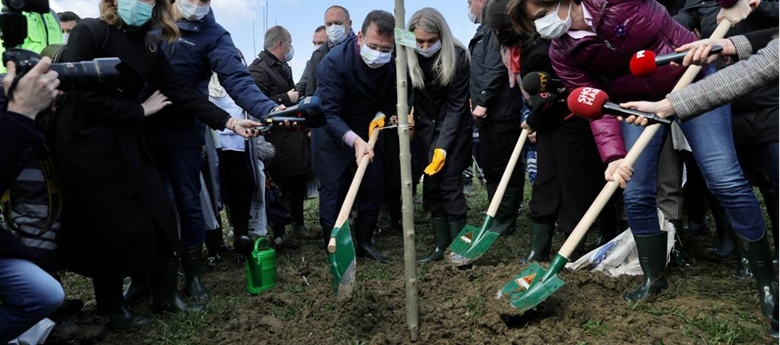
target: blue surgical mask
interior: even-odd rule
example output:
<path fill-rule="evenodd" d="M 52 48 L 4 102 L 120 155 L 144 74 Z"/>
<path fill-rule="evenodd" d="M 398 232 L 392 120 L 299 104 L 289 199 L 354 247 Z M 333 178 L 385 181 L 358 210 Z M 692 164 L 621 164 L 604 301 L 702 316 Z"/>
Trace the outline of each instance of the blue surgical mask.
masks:
<path fill-rule="evenodd" d="M 152 19 L 153 5 L 149 5 L 138 0 L 118 0 L 118 13 L 124 23 L 129 26 L 136 27 L 142 26 Z"/>
<path fill-rule="evenodd" d="M 419 46 L 415 46 L 415 51 L 420 55 L 426 58 L 429 58 L 436 54 L 442 47 L 442 45 L 441 40 L 437 41 L 437 42 L 426 49 L 420 48 Z"/>
<path fill-rule="evenodd" d="M 293 59 L 294 55 L 294 49 L 292 45 L 290 45 L 290 49 L 289 50 L 285 55 L 285 62 L 289 62 Z"/>
<path fill-rule="evenodd" d="M 380 68 L 390 62 L 392 56 L 392 52 L 381 52 L 370 48 L 364 44 L 361 48 L 360 54 L 365 63 L 372 69 Z"/>

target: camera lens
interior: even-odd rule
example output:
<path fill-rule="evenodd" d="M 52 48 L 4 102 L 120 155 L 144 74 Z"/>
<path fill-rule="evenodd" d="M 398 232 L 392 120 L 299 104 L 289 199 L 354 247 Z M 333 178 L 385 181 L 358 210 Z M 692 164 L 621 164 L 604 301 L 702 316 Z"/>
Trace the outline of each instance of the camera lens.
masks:
<path fill-rule="evenodd" d="M 71 90 L 95 90 L 104 86 L 107 82 L 117 80 L 119 76 L 116 66 L 120 63 L 120 59 L 116 58 L 98 58 L 91 61 L 52 64 L 50 69 L 57 72 L 60 83 L 59 89 L 64 91 Z"/>

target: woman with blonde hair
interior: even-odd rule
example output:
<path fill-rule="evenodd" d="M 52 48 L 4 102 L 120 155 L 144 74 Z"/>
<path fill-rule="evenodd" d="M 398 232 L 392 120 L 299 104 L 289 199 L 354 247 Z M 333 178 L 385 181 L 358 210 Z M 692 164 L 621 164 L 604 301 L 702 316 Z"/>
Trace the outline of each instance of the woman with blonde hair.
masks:
<path fill-rule="evenodd" d="M 196 310 L 183 301 L 176 288 L 178 263 L 173 252 L 180 250 L 174 210 L 146 142 L 142 126 L 145 119 L 173 102 L 185 107 L 201 121 L 216 129 L 230 128 L 244 137 L 253 136 L 258 123 L 234 119 L 199 95 L 174 72 L 163 54 L 159 54 L 156 41 L 147 33 L 154 27 L 161 28 L 163 40 L 175 41 L 179 33 L 171 18 L 169 0 L 102 0 L 100 4 L 100 19 L 84 19 L 73 30 L 62 59 L 68 62 L 90 60 L 103 57 L 118 57 L 122 62 L 116 67 L 121 76 L 114 87 L 108 87 L 95 91 L 71 91 L 59 117 L 56 130 L 56 158 L 64 201 L 60 247 L 65 265 L 70 270 L 92 278 L 98 312 L 108 316 L 113 327 L 134 328 L 149 323 L 149 318 L 135 314 L 126 307 L 122 297 L 122 278 L 134 274 L 153 271 L 153 292 L 156 307 L 170 312 Z M 147 86 L 157 91 L 145 100 L 140 98 L 143 90 Z"/>
<path fill-rule="evenodd" d="M 432 8 L 423 8 L 412 15 L 408 29 L 415 34 L 417 47 L 407 51 L 415 114 L 415 138 L 419 157 L 424 157 L 431 162 L 425 170 L 423 195 L 430 211 L 436 246 L 433 253 L 419 261 L 426 262 L 441 260 L 445 249 L 466 223 L 466 205 L 461 174 L 470 162 L 472 123 L 469 102 L 470 61 L 468 52 L 464 46 L 453 37 L 450 29 L 440 12 Z"/>

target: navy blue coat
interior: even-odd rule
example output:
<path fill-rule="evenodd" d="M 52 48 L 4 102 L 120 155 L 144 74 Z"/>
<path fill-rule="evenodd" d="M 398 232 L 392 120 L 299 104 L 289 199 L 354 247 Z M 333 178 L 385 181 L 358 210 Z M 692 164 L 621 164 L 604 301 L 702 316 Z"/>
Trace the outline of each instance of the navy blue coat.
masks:
<path fill-rule="evenodd" d="M 43 142 L 44 138 L 42 134 L 35 130 L 35 124 L 33 120 L 19 114 L 8 112 L 1 112 L 0 117 L 0 159 L 0 195 L 6 191 L 14 182 L 25 166 L 26 162 L 31 158 L 34 144 Z M 23 244 L 9 231 L 0 226 L 0 258 L 23 258 L 31 260 L 36 259 Z"/>
<path fill-rule="evenodd" d="M 176 73 L 208 100 L 208 85 L 213 71 L 217 73 L 221 84 L 226 90 L 228 94 L 237 104 L 251 115 L 257 118 L 267 115 L 277 104 L 264 95 L 257 86 L 241 59 L 228 31 L 215 21 L 214 12 L 210 11 L 208 15 L 196 22 L 182 20 L 176 21 L 181 33 L 181 39 L 173 43 L 162 41 L 159 45 Z M 205 125 L 196 120 L 179 106 L 173 104 L 145 120 L 145 126 L 151 142 L 156 145 L 198 147 L 204 145 Z M 159 35 L 159 29 L 154 32 Z M 155 90 L 148 90 L 150 94 Z"/>
<path fill-rule="evenodd" d="M 353 131 L 364 140 L 368 142 L 368 126 L 379 110 L 389 117 L 395 113 L 397 100 L 395 62 L 394 58 L 385 66 L 375 70 L 370 69 L 360 57 L 356 37 L 352 37 L 343 43 L 335 47 L 323 59 L 316 70 L 317 86 L 316 95 L 320 97 L 327 123 L 324 127 L 312 129 L 311 145 L 312 149 L 312 167 L 316 176 L 322 184 L 329 185 L 334 184 L 349 165 L 355 160 L 354 149 L 343 143 L 343 138 L 348 131 Z M 377 81 L 372 80 L 372 74 L 376 77 Z"/>

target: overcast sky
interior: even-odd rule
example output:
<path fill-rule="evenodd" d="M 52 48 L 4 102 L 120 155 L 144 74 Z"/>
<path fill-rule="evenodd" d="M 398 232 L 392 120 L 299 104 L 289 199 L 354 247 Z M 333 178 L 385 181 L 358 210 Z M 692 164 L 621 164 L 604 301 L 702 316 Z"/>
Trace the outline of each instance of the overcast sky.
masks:
<path fill-rule="evenodd" d="M 349 10 L 355 31 L 359 30 L 367 13 L 375 9 L 381 9 L 394 13 L 395 0 L 344 0 L 335 2 L 315 0 L 268 0 L 268 27 L 281 24 L 291 32 L 295 54 L 291 64 L 295 80 L 298 80 L 313 50 L 311 40 L 314 29 L 324 23 L 324 12 L 330 5 L 341 5 Z M 267 0 L 212 0 L 211 2 L 217 21 L 231 33 L 234 43 L 243 52 L 249 64 L 262 49 L 264 35 L 263 26 L 263 8 Z M 456 37 L 466 45 L 478 27 L 467 19 L 467 0 L 405 0 L 406 20 L 416 11 L 424 7 L 434 7 L 443 13 Z M 70 10 L 83 17 L 97 17 L 99 0 L 50 0 L 51 7 L 56 11 Z"/>

